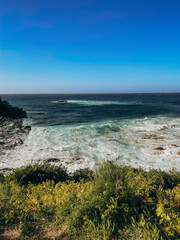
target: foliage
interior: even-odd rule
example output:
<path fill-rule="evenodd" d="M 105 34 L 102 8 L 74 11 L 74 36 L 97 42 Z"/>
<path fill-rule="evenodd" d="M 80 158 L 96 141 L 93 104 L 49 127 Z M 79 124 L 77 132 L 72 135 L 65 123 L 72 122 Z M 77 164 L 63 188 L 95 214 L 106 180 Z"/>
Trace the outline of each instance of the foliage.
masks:
<path fill-rule="evenodd" d="M 0 182 L 4 182 L 4 178 L 3 174 L 0 173 Z"/>
<path fill-rule="evenodd" d="M 22 239 L 30 239 L 45 227 L 50 225 L 59 226 L 64 223 L 67 227 L 65 234 L 66 239 L 94 239 L 98 240 L 123 239 L 151 240 L 174 239 L 180 239 L 180 174 L 174 170 L 168 173 L 160 170 L 150 170 L 147 172 L 141 169 L 135 169 L 131 167 L 127 167 L 117 166 L 111 163 L 107 162 L 97 167 L 93 174 L 90 170 L 75 172 L 73 176 L 69 176 L 64 168 L 51 167 L 50 165 L 30 166 L 17 170 L 0 183 L 0 223 L 3 228 L 20 228 Z"/>
<path fill-rule="evenodd" d="M 10 118 L 15 119 L 22 118 L 26 118 L 27 116 L 26 112 L 21 108 L 17 107 L 14 107 L 10 105 L 7 101 L 3 101 L 0 96 L 0 117 Z"/>
<path fill-rule="evenodd" d="M 158 196 L 158 202 L 156 212 L 159 217 L 159 222 L 162 226 L 166 234 L 170 237 L 175 237 L 177 240 L 180 235 L 180 184 L 178 185 L 172 189 L 169 189 L 165 190 L 161 188 L 159 189 Z"/>
<path fill-rule="evenodd" d="M 76 182 L 78 182 L 82 180 L 87 181 L 89 181 L 93 179 L 93 171 L 90 170 L 86 168 L 87 169 L 81 169 L 76 171 L 71 177 L 71 179 L 75 181 Z"/>
<path fill-rule="evenodd" d="M 66 181 L 68 179 L 68 175 L 66 169 L 60 166 L 59 167 L 53 166 L 48 165 L 50 164 L 36 164 L 32 165 L 28 165 L 28 166 L 17 169 L 6 178 L 6 180 L 11 181 L 13 180 L 14 181 L 21 185 L 28 185 L 28 183 L 38 184 L 43 182 L 44 181 L 49 180 L 53 180 L 55 183 L 60 182 Z"/>

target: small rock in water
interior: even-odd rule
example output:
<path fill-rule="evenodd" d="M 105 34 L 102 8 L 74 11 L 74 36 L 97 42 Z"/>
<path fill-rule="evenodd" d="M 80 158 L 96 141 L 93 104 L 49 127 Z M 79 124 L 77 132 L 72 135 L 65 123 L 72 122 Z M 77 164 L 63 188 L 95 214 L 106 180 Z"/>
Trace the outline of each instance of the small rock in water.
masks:
<path fill-rule="evenodd" d="M 79 156 L 75 156 L 74 155 L 73 160 L 81 160 L 83 158 Z"/>
<path fill-rule="evenodd" d="M 144 134 L 143 136 L 142 134 L 142 139 L 153 139 L 157 140 L 160 139 L 164 139 L 164 137 L 163 136 L 159 136 L 155 134 Z"/>
<path fill-rule="evenodd" d="M 177 154 L 180 156 L 180 150 Z"/>
<path fill-rule="evenodd" d="M 155 148 L 154 149 L 154 150 L 158 150 L 161 151 L 166 150 L 162 147 L 157 147 Z"/>
<path fill-rule="evenodd" d="M 175 144 L 171 144 L 172 147 L 179 147 Z"/>
<path fill-rule="evenodd" d="M 49 158 L 51 159 L 47 159 L 46 162 L 50 163 L 51 162 L 59 162 L 60 160 L 56 158 Z"/>
<path fill-rule="evenodd" d="M 62 161 L 60 159 L 56 158 L 48 158 L 46 159 L 42 159 L 38 160 L 38 162 L 49 163 L 56 163 Z"/>

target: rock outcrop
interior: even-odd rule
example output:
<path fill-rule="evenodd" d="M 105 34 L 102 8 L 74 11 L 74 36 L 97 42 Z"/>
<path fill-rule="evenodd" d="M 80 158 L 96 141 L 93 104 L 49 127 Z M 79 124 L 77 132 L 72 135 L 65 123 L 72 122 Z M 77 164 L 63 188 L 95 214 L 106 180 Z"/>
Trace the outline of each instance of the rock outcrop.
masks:
<path fill-rule="evenodd" d="M 17 119 L 21 118 L 25 118 L 27 117 L 27 113 L 22 108 L 11 106 L 7 101 L 3 101 L 0 96 L 0 117 L 6 118 Z"/>
<path fill-rule="evenodd" d="M 10 150 L 19 145 L 23 144 L 24 141 L 26 137 L 29 133 L 31 129 L 31 127 L 29 126 L 24 126 L 23 124 L 23 120 L 21 119 L 14 119 L 4 118 L 0 118 L 0 155 L 2 155 L 5 151 Z"/>
<path fill-rule="evenodd" d="M 12 106 L 6 101 L 2 101 L 1 96 L 0 98 L 0 155 L 2 155 L 8 150 L 10 150 L 14 148 L 19 145 L 23 144 L 24 141 L 26 137 L 29 133 L 32 127 L 28 126 L 24 126 L 23 122 L 23 118 L 26 118 L 27 116 L 26 112 L 21 108 L 16 107 Z"/>

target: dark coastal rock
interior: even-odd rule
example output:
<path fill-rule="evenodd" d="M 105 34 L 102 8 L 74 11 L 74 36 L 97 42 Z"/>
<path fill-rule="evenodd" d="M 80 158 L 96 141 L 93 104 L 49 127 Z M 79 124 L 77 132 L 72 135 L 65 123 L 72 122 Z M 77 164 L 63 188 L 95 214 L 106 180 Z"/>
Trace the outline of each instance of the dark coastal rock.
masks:
<path fill-rule="evenodd" d="M 0 155 L 4 154 L 7 151 L 5 150 L 10 150 L 16 147 L 17 146 L 22 145 L 25 139 L 29 133 L 31 129 L 31 127 L 29 126 L 25 126 L 23 125 L 23 121 L 22 119 L 18 119 L 2 118 L 1 116 L 0 121 Z"/>
<path fill-rule="evenodd" d="M 60 159 L 54 158 L 51 158 L 47 159 L 43 162 L 50 163 L 52 162 L 55 163 L 60 161 Z"/>
<path fill-rule="evenodd" d="M 6 118 L 10 118 L 14 119 L 25 118 L 27 117 L 27 113 L 22 108 L 11 106 L 7 101 L 3 101 L 0 96 L 0 116 Z"/>
<path fill-rule="evenodd" d="M 73 160 L 78 161 L 83 159 L 83 157 L 79 156 L 75 156 L 74 155 Z"/>
<path fill-rule="evenodd" d="M 36 160 L 36 162 L 43 163 L 43 164 L 46 163 L 61 163 L 61 162 L 65 160 L 63 159 L 53 158 L 52 156 L 52 158 L 48 158 Z"/>
<path fill-rule="evenodd" d="M 63 162 L 67 164 L 71 164 L 75 162 L 75 161 L 79 161 L 78 162 L 84 159 L 83 157 L 79 156 L 70 156 L 67 158 L 63 158 L 57 159 L 59 158 L 54 158 L 40 159 L 39 162 L 48 163 L 61 163 Z"/>
<path fill-rule="evenodd" d="M 0 174 L 5 175 L 3 176 L 9 175 L 12 171 L 13 173 L 14 168 L 1 168 L 0 170 Z"/>
<path fill-rule="evenodd" d="M 180 151 L 176 154 L 180 156 Z"/>
<path fill-rule="evenodd" d="M 24 130 L 30 132 L 31 128 L 31 126 L 26 126 L 25 125 Z"/>
<path fill-rule="evenodd" d="M 66 161 L 65 163 L 68 165 L 76 163 L 77 164 L 82 164 L 84 161 L 84 157 L 80 156 L 77 155 L 76 157 L 76 155 L 71 157 L 67 160 Z"/>
<path fill-rule="evenodd" d="M 23 124 L 23 120 L 22 119 L 27 117 L 27 115 L 25 111 L 21 108 L 11 106 L 7 101 L 3 101 L 0 96 L 0 155 L 4 154 L 6 150 L 8 150 L 12 149 L 17 146 L 23 144 L 25 138 L 29 133 L 32 127 L 28 126 L 24 126 Z"/>
<path fill-rule="evenodd" d="M 155 134 L 144 134 L 143 136 L 142 134 L 142 139 L 153 139 L 157 140 L 160 139 L 164 139 L 164 137 L 163 136 L 159 136 Z"/>
<path fill-rule="evenodd" d="M 171 144 L 172 147 L 180 147 L 175 144 Z"/>
<path fill-rule="evenodd" d="M 162 147 L 157 147 L 155 148 L 154 149 L 154 150 L 158 150 L 161 151 L 166 150 Z"/>
<path fill-rule="evenodd" d="M 5 154 L 6 150 L 10 150 L 14 148 L 19 145 L 22 145 L 26 137 L 29 133 L 32 127 L 28 126 L 24 126 L 23 123 L 23 118 L 26 118 L 27 116 L 26 112 L 22 109 L 17 107 L 12 106 L 6 101 L 2 101 L 1 96 L 0 99 L 0 155 Z"/>
<path fill-rule="evenodd" d="M 56 102 L 61 103 L 67 103 L 69 101 L 65 100 L 59 100 Z"/>

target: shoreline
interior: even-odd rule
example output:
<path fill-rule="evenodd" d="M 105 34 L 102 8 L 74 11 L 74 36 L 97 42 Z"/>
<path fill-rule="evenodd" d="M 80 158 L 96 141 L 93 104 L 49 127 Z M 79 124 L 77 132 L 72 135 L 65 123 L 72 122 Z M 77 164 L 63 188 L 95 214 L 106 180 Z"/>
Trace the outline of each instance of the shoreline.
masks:
<path fill-rule="evenodd" d="M 14 149 L 19 146 L 23 145 L 24 141 L 28 135 L 31 130 L 31 126 L 26 125 L 26 127 L 23 123 L 23 119 L 16 119 L 0 117 L 0 158 L 5 155 L 6 152 Z M 1 170 L 0 168 L 0 173 L 6 174 L 14 170 L 14 168 L 2 168 Z"/>
<path fill-rule="evenodd" d="M 63 142 L 61 137 L 62 132 L 60 126 L 55 126 L 46 128 L 38 127 L 31 127 L 23 124 L 23 119 L 16 120 L 4 119 L 2 122 L 0 129 L 1 141 L 0 149 L 1 163 L 2 166 L 0 170 L 3 174 L 7 174 L 17 168 L 30 164 L 40 163 L 38 164 L 49 163 L 56 166 L 63 165 L 69 169 L 69 172 L 73 172 L 77 170 L 89 167 L 93 169 L 95 165 L 107 160 L 117 163 L 114 159 L 109 159 L 104 157 L 98 158 L 97 163 L 93 157 L 87 157 L 85 153 L 89 153 L 84 150 L 85 155 L 81 154 L 78 155 L 76 151 L 76 145 L 82 144 L 81 133 L 82 135 L 81 127 L 84 133 L 84 126 L 73 126 L 69 133 L 69 127 L 63 129 Z M 116 142 L 116 138 L 119 138 L 119 132 L 115 132 L 113 131 L 119 128 L 110 124 L 101 125 L 91 128 L 91 134 L 96 134 L 97 143 L 106 145 L 105 153 L 111 150 L 114 154 L 118 154 L 115 149 L 109 149 L 109 144 L 111 144 L 113 139 L 113 144 L 116 144 L 118 148 L 132 145 L 132 148 L 134 156 L 129 155 L 129 162 L 126 157 L 122 157 L 118 164 L 126 166 L 129 165 L 136 168 L 141 167 L 146 170 L 153 168 L 154 170 L 159 168 L 164 170 L 166 169 L 157 166 L 165 163 L 168 167 L 167 171 L 171 170 L 174 166 L 170 167 L 166 163 L 162 161 L 153 165 L 148 161 L 152 161 L 156 159 L 160 160 L 161 158 L 168 159 L 174 156 L 178 159 L 180 158 L 180 146 L 179 142 L 172 139 L 160 131 L 145 131 L 134 133 L 130 133 L 122 137 L 120 143 Z M 143 154 L 151 154 L 147 160 L 146 164 L 151 164 L 149 167 L 142 165 Z M 73 144 L 75 147 L 71 153 L 67 147 L 66 153 L 62 150 L 64 145 L 66 149 L 66 144 Z M 106 136 L 111 136 L 112 139 L 109 143 L 109 139 L 102 139 L 103 135 L 100 133 L 103 131 L 110 134 Z M 142 151 L 138 161 L 136 159 L 135 151 Z M 12 164 L 5 161 L 6 155 L 10 162 L 12 158 Z M 85 147 L 92 143 L 87 142 L 83 143 Z M 81 134 L 79 135 L 79 141 L 76 135 L 78 130 Z M 128 156 L 128 149 L 124 148 L 126 156 Z M 71 137 L 71 143 L 66 141 Z M 98 138 L 96 128 L 99 132 L 99 136 Z M 6 139 L 2 140 L 4 135 L 6 135 Z M 135 129 L 139 127 L 134 124 Z M 172 127 L 174 128 L 174 124 L 171 122 Z M 162 129 L 167 127 L 161 126 Z M 133 163 L 133 159 L 137 161 Z M 43 134 L 45 130 L 46 135 Z M 25 144 L 23 142 L 27 140 Z M 52 144 L 49 147 L 48 144 Z"/>

